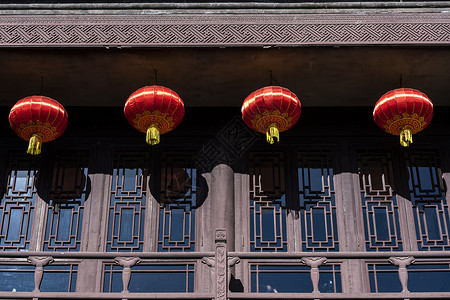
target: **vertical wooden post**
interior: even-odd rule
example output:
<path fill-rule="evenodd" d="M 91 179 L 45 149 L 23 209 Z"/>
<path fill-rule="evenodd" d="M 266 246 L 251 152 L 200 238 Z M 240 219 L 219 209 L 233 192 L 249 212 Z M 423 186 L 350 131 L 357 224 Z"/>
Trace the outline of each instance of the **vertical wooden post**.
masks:
<path fill-rule="evenodd" d="M 226 300 L 227 298 L 228 289 L 227 252 L 227 238 L 225 229 L 216 229 L 215 236 L 215 267 L 216 279 L 215 300 Z"/>
<path fill-rule="evenodd" d="M 389 262 L 399 267 L 398 272 L 400 281 L 402 285 L 402 293 L 409 293 L 408 286 L 407 288 L 408 280 L 408 273 L 406 267 L 411 264 L 415 261 L 414 257 L 391 257 L 390 259 L 389 257 Z"/>
<path fill-rule="evenodd" d="M 29 256 L 27 260 L 36 267 L 34 275 L 35 288 L 33 292 L 39 292 L 40 290 L 40 286 L 42 281 L 43 275 L 44 269 L 43 271 L 43 266 L 47 265 L 53 261 L 53 258 L 50 256 L 38 257 L 40 256 Z"/>
<path fill-rule="evenodd" d="M 114 261 L 123 267 L 122 275 L 123 287 L 122 293 L 129 293 L 128 288 L 131 277 L 131 267 L 138 263 L 139 263 L 140 259 L 139 257 L 117 257 Z"/>
<path fill-rule="evenodd" d="M 313 293 L 320 293 L 318 286 L 319 284 L 319 276 L 320 276 L 318 267 L 326 262 L 326 258 L 324 257 L 305 257 L 301 259 L 306 265 L 311 267 L 311 277 L 313 288 Z"/>

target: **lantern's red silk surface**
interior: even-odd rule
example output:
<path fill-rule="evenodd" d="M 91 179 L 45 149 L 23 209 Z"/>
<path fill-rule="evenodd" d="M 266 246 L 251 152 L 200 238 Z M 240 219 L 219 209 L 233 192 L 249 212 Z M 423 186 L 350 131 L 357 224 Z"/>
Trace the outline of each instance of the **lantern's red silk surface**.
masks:
<path fill-rule="evenodd" d="M 159 143 L 159 135 L 169 132 L 178 126 L 181 122 L 184 116 L 185 112 L 184 104 L 178 94 L 168 88 L 154 85 L 143 87 L 134 92 L 128 99 L 125 104 L 124 113 L 129 123 L 136 129 L 147 134 L 147 143 L 154 145 Z"/>
<path fill-rule="evenodd" d="M 245 99 L 241 109 L 243 120 L 248 126 L 261 133 L 266 133 L 268 143 L 274 144 L 275 138 L 279 141 L 279 133 L 290 129 L 298 120 L 301 113 L 301 104 L 296 95 L 286 88 L 275 86 L 269 86 L 257 90 L 252 93 Z"/>
<path fill-rule="evenodd" d="M 381 97 L 376 104 L 373 113 L 375 123 L 382 129 L 387 132 L 394 135 L 400 135 L 400 142 L 402 146 L 408 146 L 412 141 L 412 135 L 422 130 L 429 125 L 433 116 L 433 105 L 429 98 L 423 93 L 417 90 L 408 88 L 400 88 L 388 92 Z"/>
<path fill-rule="evenodd" d="M 10 125 L 14 132 L 20 137 L 25 140 L 30 141 L 28 150 L 27 152 L 31 154 L 39 154 L 41 151 L 41 146 L 42 142 L 46 142 L 54 140 L 62 135 L 66 129 L 68 124 L 68 115 L 63 106 L 55 100 L 44 96 L 30 96 L 18 101 L 12 108 L 9 115 L 9 119 Z"/>

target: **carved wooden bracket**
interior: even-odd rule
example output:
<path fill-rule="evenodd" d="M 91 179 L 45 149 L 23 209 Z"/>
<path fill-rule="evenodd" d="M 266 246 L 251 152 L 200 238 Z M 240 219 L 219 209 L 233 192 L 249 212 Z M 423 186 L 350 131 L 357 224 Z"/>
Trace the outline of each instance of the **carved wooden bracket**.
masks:
<path fill-rule="evenodd" d="M 123 267 L 122 275 L 123 285 L 123 289 L 122 293 L 129 293 L 128 288 L 131 277 L 131 267 L 139 263 L 141 258 L 137 257 L 117 257 L 116 259 L 115 257 L 115 262 Z"/>
<path fill-rule="evenodd" d="M 391 257 L 389 258 L 389 262 L 399 267 L 398 272 L 400 281 L 402 285 L 402 292 L 405 293 L 409 293 L 409 291 L 407 287 L 408 279 L 408 273 L 406 267 L 411 264 L 415 262 L 415 258 L 411 256 L 407 257 Z"/>
<path fill-rule="evenodd" d="M 202 259 L 202 263 L 206 264 L 207 266 L 211 268 L 210 275 L 212 286 L 214 291 L 216 290 L 215 273 L 216 273 L 215 264 L 215 257 L 205 257 Z"/>
<path fill-rule="evenodd" d="M 231 280 L 231 268 L 233 267 L 240 262 L 240 259 L 237 257 L 228 257 L 227 268 L 228 266 L 228 284 Z"/>
<path fill-rule="evenodd" d="M 312 282 L 313 288 L 313 293 L 320 293 L 319 288 L 318 290 L 319 280 L 319 276 L 320 276 L 318 267 L 327 262 L 325 261 L 327 261 L 325 257 L 305 257 L 300 260 L 308 266 L 312 268 L 310 274 Z"/>
<path fill-rule="evenodd" d="M 29 262 L 36 267 L 35 271 L 34 276 L 35 287 L 34 292 L 39 292 L 40 290 L 40 286 L 42 281 L 43 275 L 44 270 L 43 269 L 44 266 L 52 262 L 53 262 L 53 257 L 49 256 L 31 256 L 27 258 L 28 263 Z"/>

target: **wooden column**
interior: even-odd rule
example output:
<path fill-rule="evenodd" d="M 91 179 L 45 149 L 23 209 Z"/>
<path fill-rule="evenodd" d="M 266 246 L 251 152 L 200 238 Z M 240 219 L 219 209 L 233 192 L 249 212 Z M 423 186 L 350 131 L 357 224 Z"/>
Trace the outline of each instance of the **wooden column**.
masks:
<path fill-rule="evenodd" d="M 221 164 L 213 168 L 211 174 L 210 195 L 211 203 L 212 228 L 216 229 L 224 229 L 227 233 L 227 251 L 234 251 L 234 231 L 235 233 L 234 224 L 234 172 L 230 167 L 224 164 Z"/>

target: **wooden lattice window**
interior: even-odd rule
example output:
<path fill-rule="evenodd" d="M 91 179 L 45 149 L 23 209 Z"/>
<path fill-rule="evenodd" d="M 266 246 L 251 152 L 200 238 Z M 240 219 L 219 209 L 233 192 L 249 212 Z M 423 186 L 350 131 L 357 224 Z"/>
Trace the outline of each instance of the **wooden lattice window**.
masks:
<path fill-rule="evenodd" d="M 392 154 L 388 151 L 359 151 L 357 154 L 358 170 L 360 183 L 360 191 L 364 225 L 365 238 L 367 251 L 403 251 L 403 240 L 400 232 L 399 213 L 399 209 L 396 196 L 393 189 L 394 183 L 392 160 Z"/>
<path fill-rule="evenodd" d="M 405 153 L 405 159 L 409 174 L 409 185 L 410 199 L 412 204 L 418 249 L 422 251 L 433 250 L 450 250 L 450 242 L 449 231 L 450 229 L 449 210 L 445 194 L 446 190 L 442 176 L 440 159 L 438 151 L 417 151 Z"/>
<path fill-rule="evenodd" d="M 334 185 L 334 172 L 331 151 L 309 151 L 307 152 L 298 152 L 297 157 L 298 196 L 300 207 L 301 239 L 302 251 L 339 251 L 339 244 L 336 215 L 336 205 Z"/>
<path fill-rule="evenodd" d="M 206 184 L 201 174 L 198 173 L 192 159 L 192 155 L 185 153 L 164 153 L 161 162 L 160 191 L 158 201 L 160 203 L 159 218 L 158 243 L 158 251 L 195 251 L 195 240 L 196 208 L 202 204 L 206 196 Z"/>
<path fill-rule="evenodd" d="M 251 153 L 249 161 L 250 183 L 250 216 L 249 220 L 250 228 L 250 251 L 287 251 L 288 247 L 286 226 L 287 212 L 285 185 L 285 164 L 284 153 Z"/>
<path fill-rule="evenodd" d="M 150 161 L 150 156 L 148 152 L 141 152 L 121 151 L 115 153 L 109 203 L 108 210 L 108 225 L 107 234 L 106 251 L 144 251 L 144 235 L 147 206 L 148 168 Z"/>
<path fill-rule="evenodd" d="M 22 251 L 30 249 L 33 219 L 35 214 L 37 190 L 35 185 L 39 159 L 31 159 L 22 152 L 16 152 L 12 151 L 8 154 L 5 172 L 5 182 L 4 189 L 0 205 L 0 250 L 5 250 Z"/>
<path fill-rule="evenodd" d="M 42 247 L 44 251 L 80 251 L 83 220 L 85 204 L 90 187 L 90 180 L 88 174 L 88 163 L 89 159 L 88 151 L 78 150 L 80 151 L 57 151 L 53 164 L 52 175 L 47 177 L 51 179 L 50 192 L 44 201 L 48 202 L 47 214 L 44 238 Z M 43 184 L 46 181 L 42 180 Z"/>

